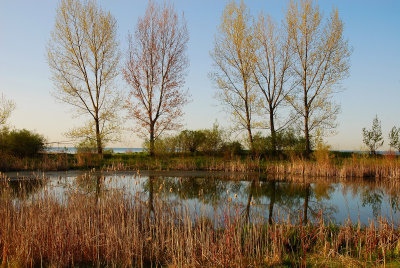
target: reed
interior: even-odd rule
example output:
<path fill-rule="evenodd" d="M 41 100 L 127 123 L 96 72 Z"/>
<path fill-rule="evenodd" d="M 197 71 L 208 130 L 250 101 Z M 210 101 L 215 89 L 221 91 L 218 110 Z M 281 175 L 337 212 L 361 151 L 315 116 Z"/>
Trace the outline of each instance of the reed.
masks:
<path fill-rule="evenodd" d="M 39 170 L 43 171 L 96 168 L 109 171 L 126 170 L 169 170 L 192 171 L 198 170 L 205 171 L 244 172 L 256 172 L 278 177 L 283 176 L 295 176 L 348 179 L 361 178 L 381 180 L 400 180 L 400 158 L 393 155 L 387 155 L 379 157 L 372 157 L 360 154 L 355 154 L 351 157 L 344 158 L 336 157 L 330 154 L 324 155 L 316 155 L 311 159 L 305 159 L 298 155 L 293 155 L 288 159 L 281 160 L 249 157 L 236 157 L 227 159 L 221 156 L 202 156 L 175 155 L 160 157 L 152 157 L 141 154 L 109 155 L 102 158 L 94 154 L 78 154 L 74 155 L 64 154 L 45 154 L 39 157 L 21 159 L 10 156 L 0 155 L 0 171 L 21 170 Z"/>
<path fill-rule="evenodd" d="M 225 204 L 210 218 L 205 210 L 201 209 L 195 214 L 186 206 L 179 203 L 170 203 L 162 201 L 162 191 L 169 191 L 161 187 L 151 202 L 140 192 L 133 194 L 114 189 L 88 194 L 72 188 L 61 201 L 50 189 L 45 189 L 43 193 L 28 197 L 23 195 L 16 197 L 8 186 L 7 178 L 2 174 L 3 185 L 0 200 L 0 245 L 1 263 L 3 267 L 53 266 L 58 267 L 85 265 L 128 267 L 132 266 L 163 265 L 183 267 L 253 267 L 278 265 L 301 266 L 312 265 L 355 266 L 388 264 L 400 257 L 400 233 L 397 227 L 383 218 L 366 226 L 348 221 L 343 227 L 327 224 L 321 216 L 315 221 L 303 225 L 301 216 L 294 220 L 281 219 L 270 225 L 261 212 L 252 214 L 249 222 L 244 219 L 242 204 L 233 202 L 231 198 L 227 198 Z M 250 206 L 259 206 L 252 202 Z"/>

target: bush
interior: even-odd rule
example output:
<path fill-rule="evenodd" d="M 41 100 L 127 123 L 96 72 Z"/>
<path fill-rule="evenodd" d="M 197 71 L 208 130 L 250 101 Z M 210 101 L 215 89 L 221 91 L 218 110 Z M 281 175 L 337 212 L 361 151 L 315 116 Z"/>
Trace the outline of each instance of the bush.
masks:
<path fill-rule="evenodd" d="M 201 145 L 205 142 L 206 136 L 203 130 L 183 130 L 178 136 L 177 138 L 179 142 L 181 151 L 185 151 L 194 152 L 198 152 Z"/>
<path fill-rule="evenodd" d="M 6 128 L 2 128 L 0 136 L 0 150 L 4 153 L 10 154 L 19 157 L 32 157 L 45 148 L 45 140 L 43 136 L 25 129 L 19 130 L 14 130 L 10 131 Z"/>
<path fill-rule="evenodd" d="M 221 149 L 224 144 L 224 140 L 226 140 L 226 134 L 224 130 L 225 129 L 220 128 L 218 124 L 216 123 L 215 122 L 212 129 L 208 129 L 202 130 L 204 134 L 205 138 L 203 144 L 199 147 L 202 147 L 199 149 L 203 152 L 208 153 L 215 153 L 221 150 Z"/>
<path fill-rule="evenodd" d="M 157 138 L 154 143 L 154 152 L 156 155 L 160 155 L 168 153 L 173 153 L 179 151 L 178 138 L 178 136 L 166 136 L 162 138 L 161 137 Z M 150 149 L 150 144 L 149 140 L 145 140 L 143 144 L 143 146 L 148 153 Z"/>
<path fill-rule="evenodd" d="M 294 130 L 290 129 L 282 131 L 276 133 L 276 148 L 277 152 L 290 152 L 299 153 L 304 151 L 305 145 L 305 139 L 301 136 L 297 134 Z M 274 153 L 274 150 L 271 136 L 263 136 L 258 131 L 253 137 L 253 144 L 254 152 L 258 155 L 262 155 Z"/>
<path fill-rule="evenodd" d="M 214 124 L 213 129 L 193 130 L 183 130 L 178 134 L 174 136 L 170 136 L 160 137 L 155 140 L 154 147 L 156 154 L 161 154 L 179 152 L 187 152 L 194 153 L 198 152 L 212 154 L 220 152 L 223 145 L 224 145 L 225 131 L 218 126 L 218 124 Z M 143 145 L 148 151 L 149 148 L 149 142 L 150 141 L 146 140 Z"/>
<path fill-rule="evenodd" d="M 229 142 L 224 144 L 221 148 L 220 151 L 226 156 L 232 156 L 230 157 L 241 155 L 245 152 L 244 151 L 242 144 L 238 141 L 232 141 L 234 142 Z"/>
<path fill-rule="evenodd" d="M 75 146 L 75 148 L 78 154 L 81 153 L 97 153 L 97 144 L 95 140 L 91 139 L 87 139 L 80 142 L 80 143 Z"/>

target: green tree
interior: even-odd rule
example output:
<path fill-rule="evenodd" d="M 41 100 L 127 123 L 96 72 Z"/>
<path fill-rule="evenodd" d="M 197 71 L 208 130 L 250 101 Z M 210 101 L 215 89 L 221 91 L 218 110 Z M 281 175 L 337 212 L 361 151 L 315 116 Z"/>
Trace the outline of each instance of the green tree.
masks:
<path fill-rule="evenodd" d="M 400 151 L 400 136 L 399 138 L 400 132 L 400 128 L 396 128 L 395 125 L 391 130 L 388 136 L 389 138 L 389 144 L 390 148 L 395 148 L 395 150 Z"/>
<path fill-rule="evenodd" d="M 369 148 L 370 153 L 376 155 L 376 152 L 379 147 L 383 146 L 384 142 L 382 134 L 381 125 L 381 120 L 380 122 L 377 116 L 373 119 L 373 120 L 371 129 L 362 128 L 363 136 L 363 141 L 365 145 Z"/>
<path fill-rule="evenodd" d="M 114 81 L 118 73 L 119 55 L 116 37 L 117 25 L 116 21 L 110 13 L 103 10 L 93 1 L 61 0 L 57 10 L 54 27 L 49 41 L 47 57 L 56 89 L 54 93 L 55 97 L 63 102 L 71 105 L 78 116 L 89 116 L 89 121 L 83 127 L 72 130 L 66 135 L 80 139 L 91 139 L 96 141 L 97 151 L 101 155 L 106 142 L 117 139 L 119 131 L 119 118 L 117 114 L 121 107 L 121 97 L 114 85 Z"/>

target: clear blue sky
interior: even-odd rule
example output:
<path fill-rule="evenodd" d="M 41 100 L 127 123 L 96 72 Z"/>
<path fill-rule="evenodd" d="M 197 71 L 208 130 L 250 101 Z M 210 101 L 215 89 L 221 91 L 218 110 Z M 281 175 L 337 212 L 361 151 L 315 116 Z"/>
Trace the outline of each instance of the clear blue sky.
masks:
<path fill-rule="evenodd" d="M 385 138 L 391 127 L 400 125 L 400 1 L 377 1 L 355 0 L 351 1 L 317 1 L 326 17 L 334 6 L 338 8 L 340 16 L 345 23 L 345 35 L 353 48 L 350 77 L 343 82 L 345 90 L 335 96 L 342 108 L 338 123 L 337 134 L 326 140 L 336 149 L 360 149 L 362 145 L 361 128 L 370 126 L 376 113 L 381 120 Z M 16 102 L 17 108 L 10 119 L 9 124 L 17 128 L 25 128 L 39 132 L 52 141 L 66 140 L 63 134 L 72 127 L 80 125 L 80 118 L 71 118 L 70 106 L 57 102 L 49 93 L 54 89 L 45 55 L 47 42 L 54 24 L 55 12 L 58 1 L 42 0 L 0 0 L 0 92 Z M 215 120 L 225 126 L 229 126 L 229 121 L 214 97 L 215 90 L 207 77 L 212 65 L 209 52 L 213 47 L 214 36 L 223 9 L 228 1 L 222 0 L 173 0 L 177 12 L 184 12 L 190 35 L 188 50 L 190 65 L 186 86 L 189 90 L 193 101 L 185 107 L 185 127 L 191 129 L 206 128 L 211 127 Z M 122 52 L 126 52 L 128 31 L 133 31 L 139 16 L 143 16 L 147 2 L 143 0 L 121 0 L 107 1 L 98 1 L 103 8 L 109 10 L 118 21 L 118 33 Z M 281 20 L 288 1 L 266 0 L 245 0 L 246 4 L 255 15 L 262 10 L 277 20 Z M 141 140 L 128 133 L 122 142 L 114 146 L 141 146 Z M 121 89 L 127 90 L 125 83 L 120 81 Z"/>

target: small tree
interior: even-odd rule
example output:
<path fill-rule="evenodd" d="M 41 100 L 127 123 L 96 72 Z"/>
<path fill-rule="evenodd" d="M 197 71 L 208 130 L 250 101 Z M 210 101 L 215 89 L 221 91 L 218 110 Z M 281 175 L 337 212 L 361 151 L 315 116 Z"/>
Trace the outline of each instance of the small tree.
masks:
<path fill-rule="evenodd" d="M 377 115 L 373 120 L 372 127 L 371 129 L 362 128 L 363 134 L 363 141 L 365 145 L 369 148 L 371 154 L 377 155 L 376 154 L 376 150 L 384 144 L 383 135 L 382 137 L 381 123 L 378 119 Z"/>
<path fill-rule="evenodd" d="M 390 148 L 394 148 L 395 150 L 400 151 L 400 138 L 399 136 L 400 132 L 400 128 L 396 128 L 395 125 L 391 130 L 388 136 L 389 138 L 389 144 Z"/>

